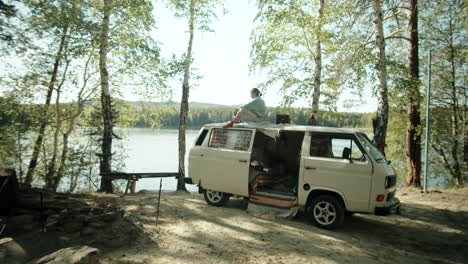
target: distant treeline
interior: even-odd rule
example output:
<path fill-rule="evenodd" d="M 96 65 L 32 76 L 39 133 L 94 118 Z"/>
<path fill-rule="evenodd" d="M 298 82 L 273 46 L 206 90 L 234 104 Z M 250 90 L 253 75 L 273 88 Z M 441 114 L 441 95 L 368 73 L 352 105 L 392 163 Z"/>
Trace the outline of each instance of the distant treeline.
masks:
<path fill-rule="evenodd" d="M 179 124 L 179 109 L 178 104 L 148 103 L 142 105 L 137 103 L 119 100 L 115 100 L 115 108 L 120 116 L 120 122 L 115 123 L 116 126 L 125 127 L 154 127 L 176 129 Z M 232 119 L 232 112 L 237 107 L 220 105 L 204 104 L 192 102 L 187 121 L 187 127 L 191 129 L 199 129 L 204 125 L 210 123 L 221 123 L 226 122 Z M 318 117 L 318 125 L 332 127 L 367 128 L 372 128 L 372 118 L 376 115 L 372 113 L 334 112 L 326 111 L 321 111 Z M 28 126 L 33 126 L 37 125 L 33 117 L 39 114 L 41 109 L 41 105 L 22 105 L 23 113 L 18 116 L 11 117 L 2 109 L 0 109 L 0 125 L 6 125 L 9 123 L 21 123 Z M 272 108 L 267 108 L 267 114 L 265 120 L 271 123 L 276 123 L 276 114 L 288 114 L 295 125 L 306 125 L 310 114 L 310 109 L 302 108 L 290 108 L 286 109 Z M 83 122 L 86 120 L 101 117 L 95 116 L 99 104 L 88 102 L 78 124 L 81 126 L 89 126 L 88 122 Z M 71 107 L 69 104 L 63 104 L 65 110 Z"/>
<path fill-rule="evenodd" d="M 364 128 L 372 128 L 372 117 L 375 115 L 371 113 L 325 112 L 320 112 L 318 119 L 318 126 L 341 127 Z M 196 108 L 190 109 L 187 121 L 187 127 L 193 129 L 197 129 L 205 124 L 212 123 L 219 123 L 226 122 L 232 119 L 232 112 L 235 108 L 223 107 L 210 107 L 208 108 Z M 301 125 L 306 125 L 311 110 L 303 109 L 294 109 L 286 111 L 282 111 L 274 108 L 268 108 L 267 112 L 266 121 L 273 123 L 275 123 L 277 113 L 284 114 L 289 114 L 294 124 Z M 157 116 L 159 120 L 161 128 L 177 128 L 179 123 L 179 114 L 178 109 L 174 108 L 175 109 L 159 109 Z M 136 120 L 135 125 L 137 127 L 151 127 L 147 117 L 143 117 Z"/>

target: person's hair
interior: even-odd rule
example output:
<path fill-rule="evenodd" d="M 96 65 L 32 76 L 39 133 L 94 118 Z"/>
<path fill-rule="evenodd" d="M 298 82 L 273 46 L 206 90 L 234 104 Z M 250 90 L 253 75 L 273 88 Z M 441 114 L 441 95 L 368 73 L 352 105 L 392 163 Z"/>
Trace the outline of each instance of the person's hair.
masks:
<path fill-rule="evenodd" d="M 258 96 L 261 96 L 262 95 L 259 89 L 255 88 L 252 88 L 250 92 L 253 93 L 254 93 Z"/>

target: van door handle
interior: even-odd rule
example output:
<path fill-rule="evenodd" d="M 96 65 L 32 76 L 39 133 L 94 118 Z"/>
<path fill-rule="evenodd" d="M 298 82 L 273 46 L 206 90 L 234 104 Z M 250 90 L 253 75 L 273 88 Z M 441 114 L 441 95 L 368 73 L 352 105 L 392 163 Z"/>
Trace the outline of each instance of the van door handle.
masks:
<path fill-rule="evenodd" d="M 198 156 L 203 157 L 204 157 L 204 154 L 201 154 Z"/>
<path fill-rule="evenodd" d="M 248 161 L 246 160 L 239 160 L 239 162 L 246 163 Z"/>
<path fill-rule="evenodd" d="M 305 166 L 305 169 L 308 170 L 316 170 L 316 168 L 315 167 Z"/>

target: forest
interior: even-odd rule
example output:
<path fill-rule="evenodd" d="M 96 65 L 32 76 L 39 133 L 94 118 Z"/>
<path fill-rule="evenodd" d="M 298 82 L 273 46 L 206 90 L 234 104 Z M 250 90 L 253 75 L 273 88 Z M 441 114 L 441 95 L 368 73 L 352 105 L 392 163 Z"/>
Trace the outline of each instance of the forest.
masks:
<path fill-rule="evenodd" d="M 204 60 L 196 57 L 194 35 L 213 32 L 211 25 L 229 12 L 229 0 L 164 0 L 160 1 L 138 0 L 0 0 L 0 52 L 2 57 L 0 75 L 0 165 L 17 169 L 20 183 L 57 190 L 66 177 L 69 191 L 117 191 L 119 187 L 108 178 L 99 176 L 118 170 L 125 154 L 114 143 L 122 138 L 114 127 L 178 128 L 179 132 L 179 174 L 185 176 L 186 129 L 198 129 L 205 123 L 230 121 L 234 106 L 190 104 L 190 94 L 199 79 L 203 77 L 203 69 L 192 68 L 193 59 Z M 274 123 L 277 113 L 289 113 L 295 124 L 305 125 L 360 128 L 372 134 L 374 143 L 392 163 L 404 185 L 420 188 L 422 183 L 424 153 L 427 88 L 431 85 L 428 156 L 428 165 L 432 176 L 443 180 L 446 186 L 462 187 L 468 176 L 468 138 L 466 81 L 467 73 L 467 3 L 460 0 L 418 0 L 398 1 L 390 0 L 288 1 L 255 0 L 256 14 L 250 38 L 250 72 L 264 72 L 267 78 L 256 86 L 265 93 L 277 86 L 283 102 L 278 107 L 268 108 L 266 120 Z M 186 25 L 186 53 L 166 56 L 152 29 L 159 26 L 156 2 L 161 3 Z M 337 112 L 337 101 L 347 91 L 363 99 L 365 89 L 370 89 L 377 102 L 376 111 L 369 113 Z M 130 90 L 139 95 L 142 101 L 131 102 L 124 95 Z M 86 139 L 78 143 L 70 139 L 79 131 Z M 177 188 L 184 191 L 184 181 L 180 178 Z M 307 102 L 308 107 L 296 106 L 300 100 Z M 176 90 L 180 92 L 182 98 L 172 98 Z M 77 182 L 88 183 L 77 186 Z"/>

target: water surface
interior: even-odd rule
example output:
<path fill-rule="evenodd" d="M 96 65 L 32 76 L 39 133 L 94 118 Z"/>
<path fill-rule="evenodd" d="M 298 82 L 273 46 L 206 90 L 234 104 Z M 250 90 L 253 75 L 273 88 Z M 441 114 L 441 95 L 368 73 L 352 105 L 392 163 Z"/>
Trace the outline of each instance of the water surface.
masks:
<path fill-rule="evenodd" d="M 178 172 L 178 130 L 162 129 L 161 130 L 145 128 L 133 128 L 124 130 L 126 134 L 125 139 L 121 141 L 125 150 L 127 156 L 125 160 L 126 168 L 125 172 Z M 136 190 L 149 189 L 159 189 L 160 178 L 150 178 L 148 179 L 142 179 L 137 182 Z M 193 144 L 198 131 L 189 129 L 186 133 L 186 139 L 187 147 L 186 160 L 188 156 L 188 151 Z M 163 178 L 162 190 L 175 190 L 177 182 L 175 178 Z M 187 184 L 187 189 L 191 191 L 197 191 L 197 186 Z M 188 163 L 186 162 L 186 172 Z"/>

